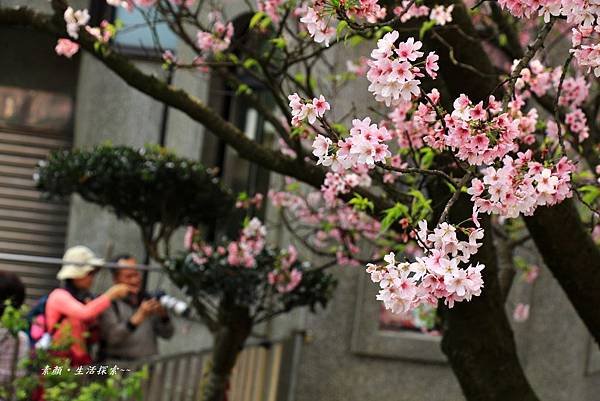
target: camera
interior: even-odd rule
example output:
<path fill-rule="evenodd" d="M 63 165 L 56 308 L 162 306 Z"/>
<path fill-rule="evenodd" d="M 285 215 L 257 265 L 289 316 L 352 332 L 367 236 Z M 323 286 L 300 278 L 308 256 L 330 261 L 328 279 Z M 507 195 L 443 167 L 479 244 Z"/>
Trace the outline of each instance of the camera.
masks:
<path fill-rule="evenodd" d="M 168 295 L 162 290 L 158 290 L 150 293 L 146 293 L 144 297 L 146 299 L 155 299 L 166 309 L 178 316 L 185 317 L 189 317 L 191 313 L 191 309 L 187 302 L 183 301 L 172 296 Z"/>

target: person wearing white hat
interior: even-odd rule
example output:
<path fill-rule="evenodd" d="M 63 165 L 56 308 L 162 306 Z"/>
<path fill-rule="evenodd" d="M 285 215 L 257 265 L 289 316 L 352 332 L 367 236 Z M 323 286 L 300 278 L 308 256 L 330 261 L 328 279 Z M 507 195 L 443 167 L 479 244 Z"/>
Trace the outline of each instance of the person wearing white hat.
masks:
<path fill-rule="evenodd" d="M 64 356 L 70 357 L 72 366 L 78 366 L 91 363 L 92 359 L 88 351 L 89 340 L 85 335 L 94 324 L 97 317 L 110 306 L 113 300 L 123 298 L 131 291 L 130 287 L 124 284 L 117 284 L 112 286 L 103 294 L 96 298 L 90 293 L 96 270 L 104 261 L 96 256 L 90 249 L 84 246 L 75 246 L 67 250 L 63 257 L 63 264 L 56 277 L 64 283 L 64 288 L 58 288 L 51 292 L 46 303 L 46 315 L 47 329 L 51 334 L 55 345 L 65 344 L 72 341 L 71 346 L 64 352 Z"/>

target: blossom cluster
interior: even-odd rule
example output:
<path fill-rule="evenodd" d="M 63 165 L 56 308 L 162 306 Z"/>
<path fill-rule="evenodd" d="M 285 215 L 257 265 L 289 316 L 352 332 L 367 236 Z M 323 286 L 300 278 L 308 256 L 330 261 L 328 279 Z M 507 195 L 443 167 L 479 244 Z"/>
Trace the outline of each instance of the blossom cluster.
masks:
<path fill-rule="evenodd" d="M 321 191 L 326 204 L 332 206 L 337 204 L 339 195 L 349 193 L 351 189 L 359 186 L 368 187 L 371 185 L 371 179 L 365 170 L 366 169 L 356 168 L 351 172 L 338 173 L 328 172 L 321 187 Z"/>
<path fill-rule="evenodd" d="M 371 118 L 367 117 L 362 120 L 358 119 L 353 119 L 350 134 L 347 138 L 339 140 L 336 145 L 337 151 L 330 150 L 332 143 L 331 139 L 327 138 L 322 135 L 318 135 L 313 143 L 313 153 L 318 159 L 317 164 L 322 164 L 325 166 L 330 166 L 334 172 L 339 172 L 354 167 L 365 166 L 372 169 L 376 163 L 385 161 L 385 159 L 391 157 L 391 153 L 388 149 L 386 142 L 393 138 L 385 127 L 380 127 L 376 124 L 371 124 Z"/>
<path fill-rule="evenodd" d="M 572 51 L 580 67 L 589 73 L 591 70 L 596 77 L 600 77 L 600 42 L 597 40 L 600 33 L 600 26 L 596 25 L 593 29 L 590 27 L 585 27 L 573 28 L 572 37 L 573 47 Z"/>
<path fill-rule="evenodd" d="M 360 0 L 356 1 L 346 1 L 341 4 L 345 3 L 346 9 L 347 14 L 351 17 L 358 19 L 364 20 L 370 23 L 375 23 L 379 20 L 383 19 L 386 14 L 386 9 L 378 4 L 378 0 Z"/>
<path fill-rule="evenodd" d="M 157 4 L 157 0 L 106 0 L 107 4 L 117 7 L 121 7 L 129 11 L 133 10 L 134 6 L 144 8 L 148 8 Z M 169 0 L 170 3 L 175 6 L 179 6 L 192 7 L 197 0 Z"/>
<path fill-rule="evenodd" d="M 284 3 L 284 0 L 257 0 L 257 6 L 258 10 L 267 14 L 273 23 L 278 23 L 281 19 L 280 11 L 279 10 L 280 6 Z"/>
<path fill-rule="evenodd" d="M 107 43 L 113 36 L 115 32 L 114 28 L 107 20 L 103 20 L 98 27 L 94 27 L 86 26 L 85 28 L 88 33 L 92 36 L 99 42 L 103 43 Z"/>
<path fill-rule="evenodd" d="M 293 291 L 300 283 L 302 279 L 302 272 L 292 266 L 297 260 L 298 254 L 296 249 L 293 245 L 289 245 L 287 250 L 282 252 L 279 259 L 279 264 L 275 269 L 268 273 L 268 283 L 275 287 L 278 292 L 285 293 Z"/>
<path fill-rule="evenodd" d="M 315 0 L 310 6 L 306 5 L 300 7 L 296 10 L 296 14 L 301 16 L 300 21 L 305 26 L 307 31 L 316 43 L 323 43 L 328 47 L 331 39 L 335 36 L 336 28 L 330 24 L 336 19 L 332 16 L 336 11 L 326 6 L 325 2 L 321 0 Z M 387 10 L 378 4 L 378 0 L 356 0 L 354 1 L 340 1 L 340 5 L 344 8 L 346 14 L 352 18 L 369 22 L 374 23 L 384 18 Z"/>
<path fill-rule="evenodd" d="M 72 7 L 68 7 L 64 13 L 64 18 L 68 35 L 74 39 L 78 39 L 80 28 L 84 27 L 86 31 L 98 41 L 102 43 L 107 43 L 113 36 L 115 32 L 115 28 L 108 21 L 104 20 L 101 22 L 99 27 L 91 27 L 87 25 L 90 19 L 90 16 L 87 9 L 79 10 L 75 11 Z M 66 38 L 59 38 L 55 50 L 56 54 L 70 58 L 78 52 L 80 47 L 78 43 Z"/>
<path fill-rule="evenodd" d="M 596 2 L 584 0 L 548 0 L 544 1 L 522 0 L 499 0 L 499 5 L 508 10 L 515 16 L 521 18 L 531 18 L 537 15 L 544 17 L 544 21 L 548 23 L 553 16 L 565 19 L 567 24 L 572 27 L 572 52 L 580 67 L 592 71 L 596 77 L 600 77 L 600 46 L 597 39 L 591 39 L 593 33 L 600 33 L 600 8 Z M 584 43 L 586 38 L 591 40 L 589 44 Z"/>
<path fill-rule="evenodd" d="M 196 46 L 203 52 L 209 54 L 222 52 L 229 48 L 234 32 L 233 24 L 231 22 L 225 23 L 222 19 L 220 12 L 211 12 L 209 15 L 209 19 L 212 24 L 212 29 L 209 31 L 199 31 L 196 35 Z"/>
<path fill-rule="evenodd" d="M 297 93 L 288 96 L 290 106 L 292 114 L 292 120 L 291 122 L 292 126 L 297 127 L 301 126 L 303 121 L 308 121 L 309 124 L 314 124 L 317 118 L 323 117 L 326 111 L 330 110 L 330 105 L 321 94 L 319 98 L 315 98 L 311 101 L 306 101 L 300 97 Z"/>
<path fill-rule="evenodd" d="M 557 204 L 572 196 L 570 181 L 570 175 L 574 170 L 574 165 L 565 157 L 561 158 L 556 164 L 547 166 L 532 159 L 532 152 L 529 150 L 523 153 L 518 153 L 518 157 L 514 159 L 510 156 L 505 156 L 502 161 L 503 165 L 499 169 L 492 166 L 483 169 L 483 181 L 478 178 L 474 178 L 468 191 L 474 204 L 474 215 L 480 212 L 497 214 L 507 218 L 516 218 L 520 214 L 531 215 L 538 206 Z"/>
<path fill-rule="evenodd" d="M 90 19 L 90 16 L 87 9 L 79 10 L 75 11 L 72 7 L 68 7 L 64 13 L 64 18 L 66 25 L 66 29 L 69 36 L 77 40 L 79 36 L 79 30 L 81 26 L 86 26 Z"/>
<path fill-rule="evenodd" d="M 393 12 L 396 16 L 400 16 L 400 21 L 404 23 L 409 20 L 415 18 L 425 17 L 429 16 L 430 20 L 435 22 L 436 25 L 444 26 L 447 23 L 452 22 L 452 12 L 454 8 L 454 4 L 447 7 L 441 5 L 437 5 L 432 9 L 422 4 L 417 5 L 416 2 L 412 2 L 407 0 L 403 0 L 401 5 L 394 8 Z"/>
<path fill-rule="evenodd" d="M 515 16 L 521 18 L 531 18 L 537 15 L 544 17 L 545 22 L 549 22 L 551 17 L 566 17 L 567 24 L 580 25 L 585 28 L 590 27 L 596 24 L 600 9 L 598 6 L 584 0 L 548 0 L 544 1 L 522 0 L 499 0 L 500 6 L 510 11 Z"/>
<path fill-rule="evenodd" d="M 220 266 L 227 266 L 249 268 L 264 268 L 264 265 L 257 265 L 257 257 L 267 249 L 265 244 L 266 228 L 258 218 L 253 218 L 243 228 L 238 239 L 227 244 L 215 246 L 207 244 L 200 240 L 198 231 L 195 227 L 189 226 L 184 237 L 184 248 L 190 252 L 191 260 L 198 265 L 205 265 L 210 264 Z M 289 245 L 287 249 L 281 250 L 274 254 L 275 258 L 266 275 L 266 281 L 280 293 L 287 293 L 292 291 L 301 283 L 303 275 L 302 268 L 307 266 L 298 262 L 298 253 L 294 245 Z"/>
<path fill-rule="evenodd" d="M 447 131 L 445 138 L 446 145 L 455 150 L 458 158 L 466 161 L 472 165 L 490 164 L 499 159 L 511 151 L 516 151 L 518 148 L 515 142 L 516 138 L 520 135 L 518 119 L 514 119 L 507 113 L 501 113 L 501 103 L 495 100 L 491 95 L 486 107 L 482 101 L 475 105 L 467 96 L 463 94 L 454 103 L 454 109 L 451 115 L 446 115 L 445 120 Z"/>
<path fill-rule="evenodd" d="M 360 241 L 366 239 L 373 241 L 380 235 L 380 223 L 365 213 L 354 209 L 342 202 L 329 203 L 324 200 L 324 193 L 316 191 L 304 195 L 290 191 L 270 191 L 268 196 L 273 206 L 284 209 L 290 224 L 298 224 L 302 226 L 306 244 L 312 248 L 334 255 L 339 265 L 359 265 L 358 259 L 361 254 L 361 249 L 358 245 Z M 372 255 L 364 255 L 368 258 Z"/>
<path fill-rule="evenodd" d="M 416 257 L 415 261 L 398 263 L 393 252 L 384 257 L 385 265 L 368 264 L 366 271 L 370 274 L 372 282 L 379 283 L 380 289 L 377 299 L 383 302 L 385 308 L 390 310 L 394 313 L 403 313 L 424 304 L 435 306 L 440 298 L 450 307 L 453 307 L 454 303 L 470 299 L 474 296 L 479 296 L 483 286 L 483 282 L 481 272 L 485 266 L 480 264 L 467 266 L 472 255 L 476 254 L 484 234 L 482 229 L 472 229 L 464 233 L 466 240 L 459 240 L 456 227 L 447 223 L 441 223 L 432 232 L 428 231 L 427 222 L 423 220 L 419 224 L 419 229 L 417 233 L 418 243 L 424 252 L 424 256 Z"/>
<path fill-rule="evenodd" d="M 335 28 L 329 25 L 328 20 L 319 10 L 312 7 L 308 7 L 304 15 L 299 20 L 305 25 L 308 32 L 316 43 L 324 43 L 328 47 L 331 39 L 334 37 L 336 31 Z"/>
<path fill-rule="evenodd" d="M 431 92 L 426 94 L 427 101 L 419 102 L 415 101 L 411 102 L 404 102 L 397 105 L 388 115 L 388 120 L 386 123 L 392 135 L 396 140 L 399 147 L 403 149 L 414 148 L 421 148 L 425 143 L 435 149 L 442 149 L 445 145 L 443 127 L 434 108 L 439 104 L 440 96 L 438 89 L 433 89 Z"/>
<path fill-rule="evenodd" d="M 384 102 L 387 106 L 396 105 L 402 102 L 408 102 L 420 94 L 420 82 L 419 78 L 424 77 L 421 67 L 417 67 L 417 60 L 423 57 L 424 53 L 418 50 L 422 47 L 421 41 L 415 41 L 412 37 L 396 45 L 399 35 L 398 31 L 392 31 L 383 36 L 377 43 L 377 48 L 371 52 L 371 59 L 368 63 L 370 68 L 366 76 L 370 83 L 368 90 L 373 93 L 377 101 Z M 436 54 L 432 51 L 425 59 L 425 72 L 434 79 L 438 68 Z"/>
<path fill-rule="evenodd" d="M 580 142 L 589 137 L 589 129 L 586 116 L 580 108 L 589 94 L 590 84 L 583 76 L 571 77 L 566 77 L 561 84 L 562 67 L 553 68 L 547 68 L 538 60 L 532 60 L 529 65 L 521 71 L 519 78 L 514 86 L 517 91 L 516 99 L 510 103 L 511 113 L 516 114 L 533 92 L 538 98 L 546 95 L 555 96 L 551 91 L 558 92 L 560 86 L 559 105 L 565 107 L 570 111 L 566 114 L 564 123 L 568 126 L 569 130 Z M 528 131 L 521 134 L 525 143 L 530 144 L 535 140 L 531 136 L 532 128 Z M 549 137 L 556 137 L 556 125 L 553 121 L 549 126 Z M 526 122 L 521 118 L 520 127 L 522 131 L 525 126 L 535 127 L 535 121 Z M 516 61 L 512 64 L 514 69 L 518 62 Z M 537 113 L 534 108 L 529 113 Z"/>
<path fill-rule="evenodd" d="M 197 234 L 197 230 L 189 226 L 184 238 L 184 246 L 187 250 L 192 251 L 192 258 L 198 264 L 204 264 L 215 252 L 220 255 L 226 257 L 228 265 L 248 268 L 252 268 L 256 267 L 256 256 L 265 248 L 266 228 L 259 219 L 255 217 L 243 228 L 240 236 L 237 241 L 230 242 L 226 247 L 220 246 L 213 248 L 212 246 L 200 244 L 193 240 Z"/>
<path fill-rule="evenodd" d="M 56 54 L 62 56 L 69 58 L 76 54 L 79 50 L 79 44 L 68 39 L 60 38 L 57 42 L 55 49 Z"/>
<path fill-rule="evenodd" d="M 539 97 L 549 94 L 550 90 L 558 91 L 563 67 L 549 68 L 543 65 L 539 60 L 535 59 L 530 62 L 528 66 L 522 69 L 520 75 L 515 84 L 515 88 L 518 94 L 522 96 L 525 100 L 531 96 L 530 91 Z M 567 106 L 573 109 L 578 107 L 583 104 L 589 93 L 590 84 L 581 76 L 576 77 L 566 77 L 562 84 L 559 105 L 563 106 Z M 516 59 L 512 67 L 513 70 L 519 62 Z"/>

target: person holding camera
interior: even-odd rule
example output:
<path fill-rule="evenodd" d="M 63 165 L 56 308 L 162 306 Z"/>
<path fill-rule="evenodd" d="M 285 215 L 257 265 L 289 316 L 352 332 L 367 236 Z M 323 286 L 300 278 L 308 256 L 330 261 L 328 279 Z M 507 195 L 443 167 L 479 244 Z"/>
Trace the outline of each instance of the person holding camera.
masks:
<path fill-rule="evenodd" d="M 56 277 L 64 283 L 63 288 L 57 288 L 48 295 L 44 310 L 45 318 L 45 328 L 48 332 L 52 342 L 55 346 L 69 348 L 64 350 L 53 352 L 58 356 L 63 356 L 69 358 L 72 366 L 89 365 L 92 361 L 90 346 L 97 341 L 97 317 L 111 305 L 111 303 L 127 295 L 131 290 L 127 284 L 115 284 L 100 296 L 96 297 L 90 292 L 97 270 L 97 265 L 102 264 L 103 260 L 99 258 L 88 248 L 84 246 L 75 246 L 68 249 L 63 256 L 64 263 Z"/>
<path fill-rule="evenodd" d="M 128 296 L 120 300 L 113 301 L 111 306 L 101 315 L 100 324 L 102 342 L 101 351 L 101 358 L 115 363 L 133 361 L 158 354 L 158 337 L 166 339 L 171 338 L 174 333 L 174 327 L 167 311 L 156 298 L 150 297 L 142 291 L 142 273 L 136 268 L 137 260 L 129 254 L 122 254 L 112 260 L 122 267 L 112 271 L 114 284 L 127 284 L 132 289 Z"/>

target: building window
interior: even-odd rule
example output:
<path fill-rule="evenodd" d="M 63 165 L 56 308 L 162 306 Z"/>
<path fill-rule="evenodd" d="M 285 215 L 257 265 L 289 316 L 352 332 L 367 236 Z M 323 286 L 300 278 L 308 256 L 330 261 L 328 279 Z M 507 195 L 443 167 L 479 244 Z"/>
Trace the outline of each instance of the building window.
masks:
<path fill-rule="evenodd" d="M 64 94 L 39 90 L 15 87 L 0 87 L 0 126 L 15 129 L 28 129 L 54 131 L 63 132 L 72 130 L 73 118 L 73 100 L 71 96 Z"/>
<path fill-rule="evenodd" d="M 446 363 L 446 358 L 440 347 L 441 336 L 436 331 L 422 330 L 416 327 L 416 319 L 412 316 L 407 315 L 390 317 L 390 314 L 382 313 L 382 307 L 381 302 L 376 300 L 377 288 L 369 279 L 368 275 L 363 272 L 358 273 L 358 293 L 351 342 L 351 350 L 354 354 L 375 357 L 381 357 L 420 361 L 434 363 Z"/>
<path fill-rule="evenodd" d="M 124 27 L 117 35 L 115 39 L 115 43 L 126 48 L 135 48 L 154 49 L 157 47 L 152 30 L 149 28 L 142 12 L 136 9 L 130 12 L 121 7 L 117 7 L 115 14 L 115 20 L 119 20 L 123 22 Z M 160 42 L 160 48 L 173 50 L 177 48 L 178 37 L 171 31 L 166 22 L 156 22 L 156 33 Z M 152 22 L 156 11 L 154 8 L 150 8 L 146 16 Z"/>

